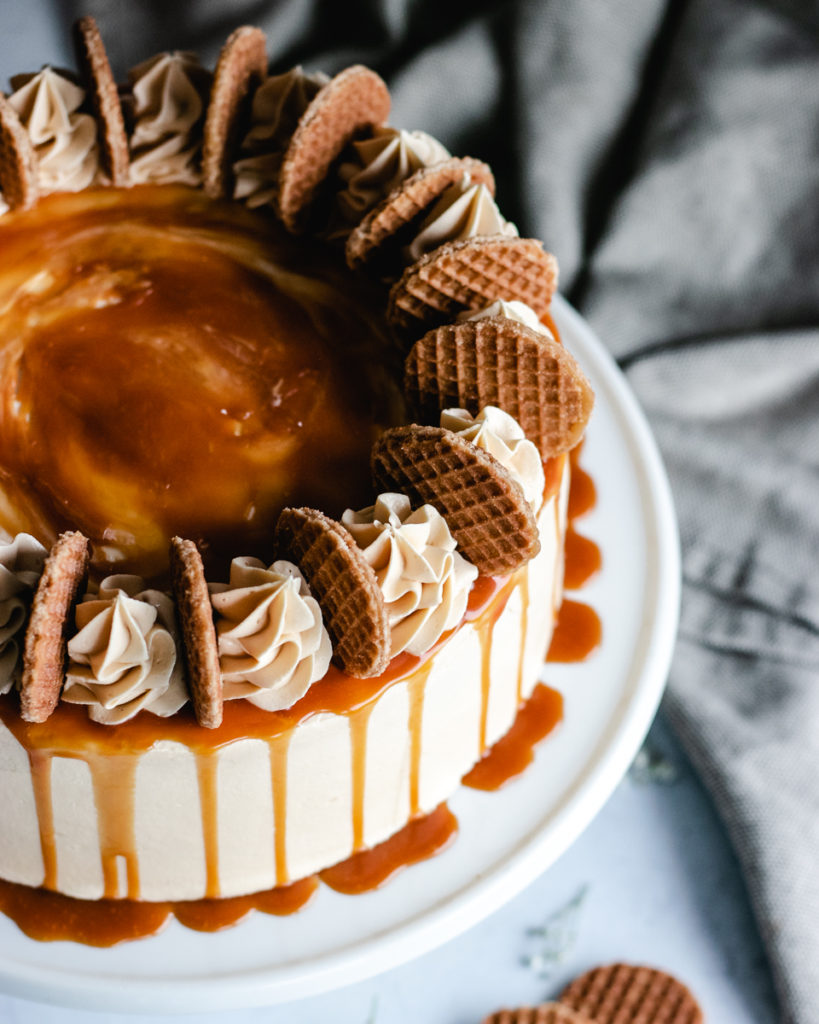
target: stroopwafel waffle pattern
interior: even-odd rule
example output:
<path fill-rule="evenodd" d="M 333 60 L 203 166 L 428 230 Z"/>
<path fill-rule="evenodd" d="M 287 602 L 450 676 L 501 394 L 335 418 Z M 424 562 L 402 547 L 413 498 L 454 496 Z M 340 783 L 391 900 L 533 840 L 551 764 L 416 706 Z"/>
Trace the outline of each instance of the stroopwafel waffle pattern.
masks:
<path fill-rule="evenodd" d="M 223 686 L 211 603 L 202 560 L 198 548 L 192 541 L 174 537 L 170 546 L 170 559 L 172 584 L 187 671 L 188 686 L 198 724 L 206 728 L 216 728 L 222 723 L 223 709 Z"/>
<path fill-rule="evenodd" d="M 386 316 L 401 336 L 441 324 L 466 309 L 480 309 L 499 299 L 522 301 L 531 307 L 539 317 L 546 313 L 557 285 L 557 264 L 555 258 L 544 250 L 539 240 L 501 236 L 486 236 L 442 245 L 407 268 L 390 292 Z"/>
<path fill-rule="evenodd" d="M 348 237 L 345 250 L 347 265 L 355 271 L 375 264 L 376 274 L 383 261 L 378 258 L 383 248 L 395 240 L 397 235 L 420 218 L 448 187 L 460 181 L 466 176 L 474 183 L 483 184 L 494 197 L 496 184 L 490 168 L 482 162 L 468 157 L 454 158 L 420 169 L 408 177 L 378 205 L 370 211 Z"/>
<path fill-rule="evenodd" d="M 101 164 L 110 177 L 112 186 L 125 187 L 129 182 L 129 167 L 130 163 L 128 141 L 119 94 L 102 38 L 94 18 L 87 15 L 76 22 L 74 28 L 75 50 L 83 81 L 91 100 L 97 120 L 100 145 Z"/>
<path fill-rule="evenodd" d="M 375 677 L 385 670 L 389 661 L 390 629 L 385 601 L 374 572 L 351 536 L 343 526 L 317 510 L 308 508 L 286 508 L 280 515 L 276 529 L 276 544 L 279 555 L 297 565 L 321 609 L 324 623 L 333 642 L 333 662 L 348 674 L 360 678 Z"/>
<path fill-rule="evenodd" d="M 485 1018 L 482 1024 L 596 1024 L 586 1016 L 560 1003 L 550 1002 L 531 1007 L 523 1007 L 512 1010 L 501 1010 Z"/>
<path fill-rule="evenodd" d="M 71 614 L 81 587 L 87 575 L 89 559 L 89 540 L 80 532 L 69 532 L 61 535 L 52 547 L 44 566 L 33 600 L 25 636 L 20 700 L 22 719 L 34 723 L 41 723 L 47 720 L 56 706 L 63 686 L 67 636 Z"/>
<path fill-rule="evenodd" d="M 352 138 L 359 133 L 386 121 L 390 108 L 390 95 L 384 82 L 376 73 L 361 65 L 353 65 L 334 77 L 313 99 L 302 117 L 286 151 L 279 176 L 278 211 L 284 226 L 293 233 L 299 233 L 306 228 L 306 216 L 333 162 Z"/>
<path fill-rule="evenodd" d="M 387 430 L 375 444 L 372 454 L 372 468 L 375 485 L 378 491 L 398 491 L 407 495 L 413 505 L 431 504 L 444 517 L 461 553 L 484 575 L 502 575 L 512 572 L 538 553 L 540 543 L 534 514 L 519 485 L 495 458 L 454 432 L 440 428 L 411 425 Z"/>
<path fill-rule="evenodd" d="M 687 987 L 671 975 L 657 969 L 620 963 L 597 968 L 587 972 L 570 983 L 560 996 L 561 1002 L 591 1017 L 596 1024 L 703 1024 L 702 1010 Z"/>
<path fill-rule="evenodd" d="M 15 110 L 4 96 L 0 93 L 0 188 L 6 202 L 11 209 L 28 209 L 36 203 L 39 197 L 39 189 L 37 181 L 37 157 L 32 143 Z"/>
<path fill-rule="evenodd" d="M 486 405 L 497 406 L 515 418 L 528 438 L 535 442 L 544 460 L 572 449 L 581 439 L 593 405 L 594 397 L 590 385 L 571 354 L 555 340 L 506 317 L 489 317 L 481 320 L 445 325 L 430 331 L 415 343 L 405 362 L 404 391 L 410 409 L 420 422 L 437 423 L 442 410 L 454 407 L 465 408 L 474 416 Z"/>
<path fill-rule="evenodd" d="M 244 25 L 233 32 L 223 46 L 217 64 L 205 121 L 202 166 L 204 191 L 213 198 L 230 196 L 233 182 L 233 163 L 238 149 L 239 137 L 254 91 L 265 79 L 267 72 L 266 37 L 260 29 Z"/>

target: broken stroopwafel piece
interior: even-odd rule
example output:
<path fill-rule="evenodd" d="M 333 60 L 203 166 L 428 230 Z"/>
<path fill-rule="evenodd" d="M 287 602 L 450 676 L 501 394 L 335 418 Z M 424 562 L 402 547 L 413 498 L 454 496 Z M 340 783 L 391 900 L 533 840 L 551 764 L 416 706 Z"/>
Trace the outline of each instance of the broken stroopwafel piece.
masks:
<path fill-rule="evenodd" d="M 27 722 L 42 723 L 48 719 L 57 705 L 64 681 L 66 646 L 71 612 L 87 574 L 89 558 L 89 541 L 81 532 L 67 532 L 59 536 L 45 561 L 44 568 L 34 595 L 25 636 L 20 700 L 22 718 Z"/>
<path fill-rule="evenodd" d="M 0 92 L 0 193 L 10 209 L 29 209 L 36 203 L 39 196 L 37 156 L 30 138 L 18 115 L 4 95 Z"/>
<path fill-rule="evenodd" d="M 279 176 L 278 209 L 283 224 L 292 233 L 299 233 L 305 229 L 310 209 L 334 161 L 353 138 L 366 129 L 381 125 L 386 121 L 390 108 L 390 96 L 386 85 L 376 73 L 362 65 L 354 65 L 341 72 L 319 91 L 305 110 L 285 152 Z"/>
<path fill-rule="evenodd" d="M 560 1002 L 592 1018 L 595 1024 L 701 1024 L 703 1017 L 701 1008 L 687 987 L 671 975 L 653 968 L 623 964 L 613 964 L 588 971 L 570 983 L 560 996 Z"/>
<path fill-rule="evenodd" d="M 405 361 L 404 392 L 410 410 L 421 422 L 437 423 L 442 410 L 454 407 L 464 408 L 474 416 L 486 405 L 497 406 L 517 420 L 527 437 L 536 444 L 544 460 L 572 449 L 581 439 L 594 403 L 594 394 L 584 374 L 571 354 L 556 340 L 510 318 L 495 316 L 435 327 L 416 342 Z"/>
<path fill-rule="evenodd" d="M 444 517 L 462 555 L 476 566 L 482 575 L 507 575 L 539 553 L 540 541 L 534 513 L 520 486 L 494 457 L 454 432 L 438 427 L 412 425 L 386 430 L 374 445 L 370 462 L 377 491 L 397 491 L 408 496 L 413 506 L 431 504 Z"/>
<path fill-rule="evenodd" d="M 233 167 L 246 114 L 254 92 L 267 75 L 266 37 L 260 29 L 244 25 L 233 32 L 222 47 L 214 75 L 204 127 L 202 168 L 204 192 L 213 199 L 231 196 L 233 182 Z"/>
<path fill-rule="evenodd" d="M 116 187 L 128 186 L 130 160 L 127 134 L 117 86 L 97 23 L 91 15 L 79 19 L 74 26 L 74 42 L 82 82 L 90 97 L 97 122 L 102 166 Z"/>
<path fill-rule="evenodd" d="M 355 270 L 380 262 L 385 247 L 396 240 L 396 236 L 424 213 L 448 187 L 460 181 L 468 175 L 472 183 L 484 185 L 494 197 L 496 184 L 490 168 L 481 161 L 466 157 L 449 159 L 430 166 L 421 168 L 407 178 L 379 204 L 367 214 L 358 226 L 348 236 L 345 253 L 348 266 Z"/>
<path fill-rule="evenodd" d="M 483 308 L 497 299 L 521 301 L 531 307 L 539 318 L 547 312 L 557 285 L 557 263 L 553 255 L 544 251 L 540 240 L 493 235 L 444 244 L 410 265 L 390 291 L 387 318 L 402 336 L 452 320 L 462 310 Z"/>
<path fill-rule="evenodd" d="M 324 623 L 333 644 L 333 662 L 349 675 L 362 679 L 376 676 L 385 670 L 389 661 L 390 627 L 385 601 L 374 571 L 348 531 L 340 524 L 319 511 L 311 508 L 286 508 L 281 512 L 276 529 L 277 557 L 285 558 L 297 565 L 321 609 Z"/>
<path fill-rule="evenodd" d="M 485 1018 L 482 1024 L 597 1024 L 586 1016 L 561 1003 L 550 1002 L 533 1007 L 524 1007 L 513 1010 L 501 1010 Z"/>
<path fill-rule="evenodd" d="M 177 610 L 190 694 L 198 724 L 206 728 L 216 728 L 222 723 L 223 707 L 223 687 L 212 607 L 201 556 L 195 542 L 174 536 L 170 545 L 170 564 L 173 594 Z"/>

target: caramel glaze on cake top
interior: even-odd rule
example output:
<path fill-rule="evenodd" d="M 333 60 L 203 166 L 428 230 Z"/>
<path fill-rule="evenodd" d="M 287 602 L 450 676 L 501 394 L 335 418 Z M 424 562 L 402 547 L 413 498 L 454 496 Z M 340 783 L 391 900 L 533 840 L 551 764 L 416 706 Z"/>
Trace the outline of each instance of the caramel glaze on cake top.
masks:
<path fill-rule="evenodd" d="M 382 428 L 405 418 L 373 296 L 321 250 L 286 238 L 271 218 L 206 198 L 199 192 L 175 185 L 51 195 L 32 211 L 3 217 L 0 233 L 0 525 L 13 534 L 26 529 L 48 543 L 64 528 L 80 529 L 91 538 L 96 572 L 127 571 L 160 578 L 167 567 L 167 538 L 176 533 L 197 540 L 216 574 L 237 554 L 271 555 L 272 523 L 285 504 L 310 504 L 336 514 L 370 498 L 369 450 Z"/>

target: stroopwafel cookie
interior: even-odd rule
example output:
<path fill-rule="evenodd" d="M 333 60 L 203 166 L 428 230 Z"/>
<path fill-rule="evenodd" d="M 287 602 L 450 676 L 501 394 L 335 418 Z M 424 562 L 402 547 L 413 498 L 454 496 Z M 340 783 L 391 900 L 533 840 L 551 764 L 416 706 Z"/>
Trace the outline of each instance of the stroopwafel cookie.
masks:
<path fill-rule="evenodd" d="M 594 403 L 594 394 L 584 374 L 570 353 L 553 339 L 507 317 L 488 317 L 483 319 L 445 325 L 431 330 L 414 344 L 405 362 L 404 391 L 409 408 L 420 422 L 437 424 L 441 410 L 453 407 L 465 408 L 474 416 L 486 405 L 498 406 L 517 420 L 527 437 L 535 443 L 545 460 L 573 448 L 581 439 Z"/>
<path fill-rule="evenodd" d="M 286 558 L 297 565 L 321 609 L 324 622 L 333 644 L 333 662 L 348 674 L 362 679 L 377 676 L 386 669 L 389 660 L 390 628 L 385 601 L 374 572 L 348 531 L 340 524 L 317 510 L 308 508 L 286 508 L 281 512 L 276 529 L 276 542 L 278 557 Z"/>
<path fill-rule="evenodd" d="M 454 319 L 461 310 L 483 308 L 498 299 L 523 301 L 540 317 L 547 311 L 557 285 L 557 264 L 555 258 L 544 250 L 539 240 L 493 235 L 445 244 L 427 254 L 408 267 L 390 291 L 387 313 L 388 320 L 403 337 Z"/>
<path fill-rule="evenodd" d="M 408 496 L 413 506 L 431 504 L 445 519 L 461 553 L 484 575 L 507 575 L 539 553 L 540 541 L 534 513 L 520 486 L 494 457 L 454 432 L 438 427 L 412 425 L 386 430 L 373 447 L 371 463 L 377 491 L 397 491 Z"/>

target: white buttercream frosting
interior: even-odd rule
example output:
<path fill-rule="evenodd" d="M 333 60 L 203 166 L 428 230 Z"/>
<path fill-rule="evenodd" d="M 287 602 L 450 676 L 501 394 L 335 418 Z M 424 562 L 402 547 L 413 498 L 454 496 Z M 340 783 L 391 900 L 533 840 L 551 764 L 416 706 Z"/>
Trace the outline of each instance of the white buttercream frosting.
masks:
<path fill-rule="evenodd" d="M 136 184 L 157 183 L 176 183 L 196 186 L 201 183 L 200 159 L 202 143 L 202 121 L 211 79 L 210 73 L 200 65 L 195 54 L 184 52 L 160 53 L 129 71 L 135 125 L 129 144 L 131 155 L 130 169 L 131 181 Z"/>
<path fill-rule="evenodd" d="M 416 171 L 448 159 L 451 153 L 433 137 L 422 131 L 407 131 L 387 126 L 374 128 L 370 137 L 351 143 L 348 159 L 341 163 L 338 173 L 343 186 L 337 194 L 337 210 L 340 220 L 354 226 L 375 206 L 386 197 L 407 178 Z"/>
<path fill-rule="evenodd" d="M 413 240 L 405 249 L 405 256 L 411 263 L 446 242 L 463 241 L 474 237 L 499 234 L 512 237 L 519 236 L 515 225 L 505 220 L 485 184 L 473 183 L 468 174 L 446 189 L 423 220 Z"/>
<path fill-rule="evenodd" d="M 102 580 L 97 593 L 88 593 L 75 609 L 76 634 L 68 641 L 69 664 L 62 699 L 70 703 L 88 705 L 89 717 L 104 724 L 118 724 L 145 710 L 164 718 L 175 713 L 188 701 L 177 645 L 174 606 L 169 596 L 156 590 L 146 590 L 144 580 L 132 575 L 114 575 Z"/>
<path fill-rule="evenodd" d="M 297 66 L 284 74 L 268 77 L 255 93 L 252 104 L 251 126 L 242 143 L 242 158 L 234 164 L 235 180 L 234 199 L 245 201 L 251 209 L 273 202 L 277 196 L 279 172 L 286 149 L 302 115 L 314 97 L 329 80 L 323 73 L 305 74 L 301 67 Z"/>
<path fill-rule="evenodd" d="M 253 557 L 234 558 L 231 567 L 229 584 L 211 584 L 211 599 L 216 615 L 216 627 L 225 699 L 245 698 L 265 710 L 274 711 L 290 707 L 304 695 L 310 686 L 327 672 L 332 653 L 329 635 L 323 624 L 321 610 L 296 566 L 286 561 L 279 561 L 268 567 Z"/>
<path fill-rule="evenodd" d="M 34 537 L 22 532 L 13 538 L 0 538 L 0 694 L 6 693 L 19 682 L 24 631 L 33 594 L 42 573 L 47 551 Z"/>
<path fill-rule="evenodd" d="M 459 434 L 465 439 L 486 451 L 506 468 L 514 480 L 522 487 L 525 497 L 536 510 L 541 507 L 545 486 L 545 477 L 541 457 L 535 444 L 527 439 L 521 427 L 513 417 L 497 407 L 489 405 L 484 407 L 475 419 L 464 409 L 446 409 L 441 414 L 441 426 Z"/>
<path fill-rule="evenodd" d="M 387 605 L 391 630 L 391 657 L 403 651 L 416 655 L 422 654 L 434 645 L 444 632 L 457 626 L 465 613 L 470 589 L 479 571 L 459 553 L 445 520 L 435 508 L 426 504 L 413 511 L 409 499 L 403 494 L 386 493 L 380 495 L 374 505 L 357 512 L 349 509 L 343 513 L 342 522 L 363 552 L 376 575 Z"/>
<path fill-rule="evenodd" d="M 38 170 L 38 184 L 43 192 L 66 191 L 79 191 L 91 185 L 97 176 L 99 168 L 99 156 L 96 121 L 91 115 L 77 112 L 85 98 L 85 91 L 71 80 L 50 67 L 31 76 L 17 76 L 12 81 L 17 88 L 8 99 L 27 131 L 37 154 Z"/>
<path fill-rule="evenodd" d="M 477 310 L 466 310 L 457 315 L 458 322 L 475 321 L 491 317 L 502 317 L 513 320 L 528 327 L 534 331 L 552 339 L 554 338 L 552 332 L 542 323 L 533 309 L 525 303 L 518 300 L 507 301 L 500 299 L 487 306 Z"/>

